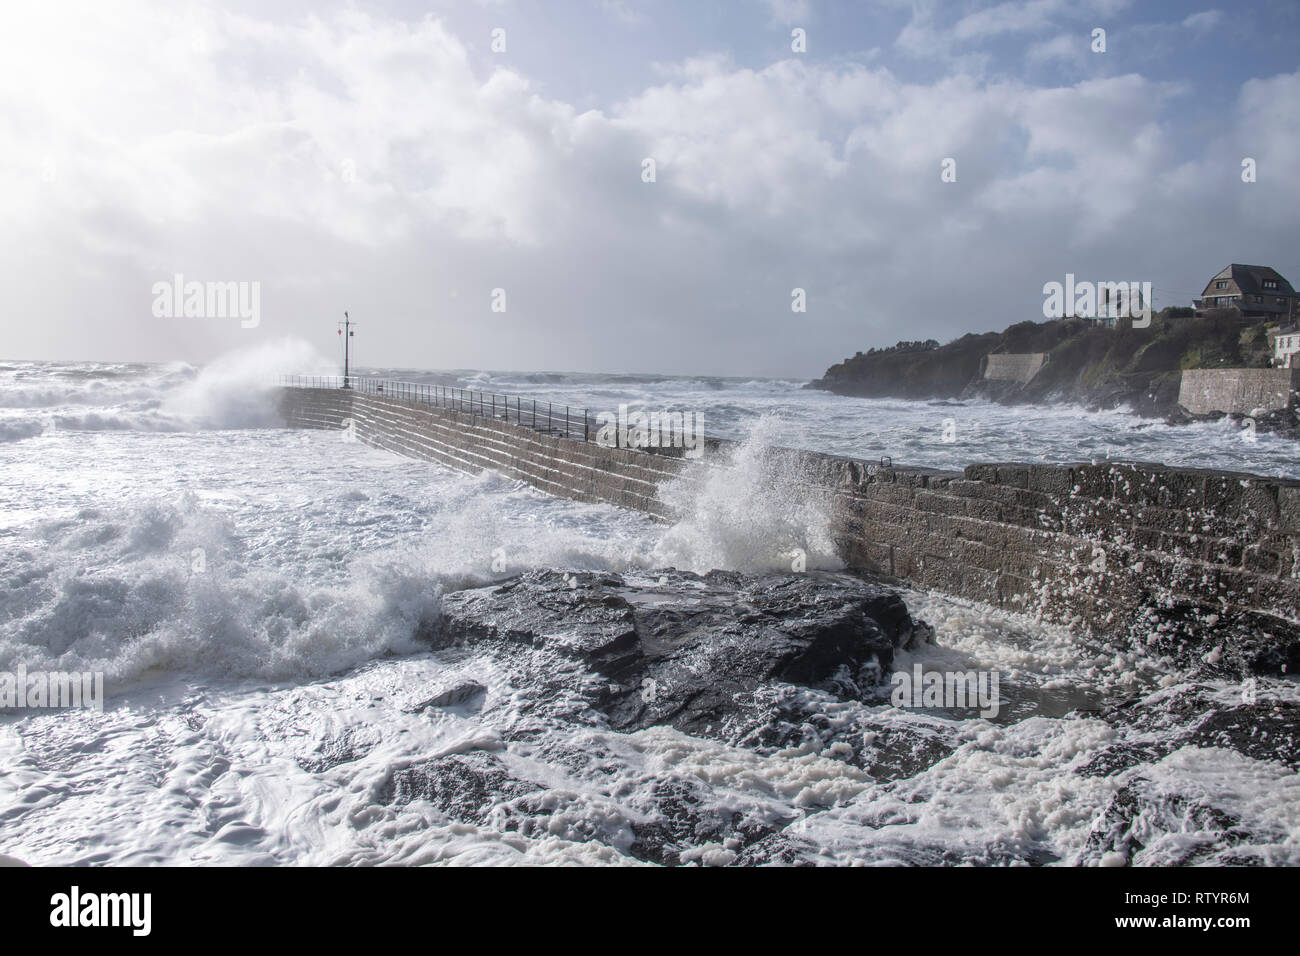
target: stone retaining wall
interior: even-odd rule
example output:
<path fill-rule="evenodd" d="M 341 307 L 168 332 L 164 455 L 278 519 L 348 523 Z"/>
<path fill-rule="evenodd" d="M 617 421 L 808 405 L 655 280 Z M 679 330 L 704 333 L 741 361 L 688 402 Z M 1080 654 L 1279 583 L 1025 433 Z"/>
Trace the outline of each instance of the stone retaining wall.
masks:
<path fill-rule="evenodd" d="M 987 355 L 984 366 L 983 378 L 988 381 L 1006 381 L 1026 384 L 1034 378 L 1046 363 L 1047 354 L 1041 353 L 996 353 Z"/>
<path fill-rule="evenodd" d="M 772 463 L 834 492 L 836 541 L 847 566 L 886 575 L 908 583 L 1106 633 L 1134 625 L 1152 608 L 1187 603 L 1203 612 L 1248 611 L 1293 621 L 1300 617 L 1300 482 L 1147 464 L 976 464 L 958 472 L 876 465 L 803 451 L 775 450 Z M 392 398 L 332 389 L 287 389 L 280 391 L 281 411 L 290 426 L 323 428 L 352 427 L 360 441 L 405 455 L 436 461 L 470 473 L 490 468 L 559 496 L 632 508 L 666 521 L 674 516 L 657 495 L 659 485 L 684 471 L 727 461 L 730 442 L 710 440 L 700 460 L 606 446 L 545 434 L 499 420 Z"/>
<path fill-rule="evenodd" d="M 1296 390 L 1300 388 L 1300 370 L 1286 369 L 1203 369 L 1185 370 L 1181 373 L 1179 397 L 1179 404 L 1191 414 L 1227 413 L 1249 415 L 1260 409 L 1267 412 L 1285 409 L 1295 401 Z"/>

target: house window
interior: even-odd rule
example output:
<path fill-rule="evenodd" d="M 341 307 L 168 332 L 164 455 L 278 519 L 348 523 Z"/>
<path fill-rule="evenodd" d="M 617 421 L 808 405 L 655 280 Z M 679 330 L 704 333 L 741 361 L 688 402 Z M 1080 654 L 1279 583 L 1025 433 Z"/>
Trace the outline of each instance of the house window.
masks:
<path fill-rule="evenodd" d="M 1276 289 L 1278 286 L 1277 280 L 1265 279 L 1262 284 L 1264 289 Z"/>
<path fill-rule="evenodd" d="M 1254 295 L 1253 298 L 1254 302 L 1263 304 L 1264 298 L 1262 295 Z"/>
<path fill-rule="evenodd" d="M 1215 289 L 1224 289 L 1228 288 L 1228 280 L 1220 280 L 1215 283 Z"/>

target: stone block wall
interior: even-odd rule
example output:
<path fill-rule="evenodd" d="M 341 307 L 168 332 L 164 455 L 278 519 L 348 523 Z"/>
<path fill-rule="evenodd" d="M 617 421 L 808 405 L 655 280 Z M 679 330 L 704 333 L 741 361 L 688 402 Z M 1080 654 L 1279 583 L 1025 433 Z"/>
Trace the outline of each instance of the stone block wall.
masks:
<path fill-rule="evenodd" d="M 1191 414 L 1227 413 L 1249 415 L 1258 409 L 1268 412 L 1285 409 L 1295 401 L 1296 390 L 1300 388 L 1300 370 L 1292 369 L 1204 369 L 1184 370 L 1181 374 L 1179 396 L 1179 404 Z"/>
<path fill-rule="evenodd" d="M 915 585 L 1107 634 L 1129 626 L 1153 608 L 1187 603 L 1207 613 L 1231 609 L 1296 621 L 1300 618 L 1300 481 L 1136 463 L 976 464 L 956 472 L 879 465 L 804 451 L 779 450 L 773 462 L 834 493 L 834 528 L 840 555 L 849 567 L 885 575 Z M 730 441 L 709 440 L 704 457 L 694 460 L 669 453 L 622 449 L 541 433 L 513 423 L 389 397 L 331 389 L 290 388 L 279 391 L 280 408 L 288 425 L 313 428 L 353 428 L 359 441 L 468 472 L 493 469 L 555 495 L 635 509 L 666 521 L 675 517 L 658 495 L 659 486 L 688 468 L 711 467 L 726 460 Z"/>

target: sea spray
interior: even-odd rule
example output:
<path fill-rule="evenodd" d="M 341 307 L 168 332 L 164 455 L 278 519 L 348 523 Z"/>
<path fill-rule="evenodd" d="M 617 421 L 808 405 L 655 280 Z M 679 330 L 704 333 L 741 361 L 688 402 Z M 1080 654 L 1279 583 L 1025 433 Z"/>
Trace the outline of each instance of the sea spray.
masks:
<path fill-rule="evenodd" d="M 203 428 L 275 427 L 283 424 L 269 395 L 278 376 L 289 371 L 311 374 L 334 374 L 337 366 L 301 339 L 283 338 L 262 345 L 225 354 L 202 368 L 195 378 L 166 399 L 163 410 L 192 425 Z"/>
<path fill-rule="evenodd" d="M 900 653 L 896 667 L 1001 672 L 1005 705 L 992 726 L 947 714 L 844 701 L 774 683 L 754 693 L 756 721 L 694 737 L 664 726 L 623 734 L 594 722 L 574 665 L 521 642 L 500 653 L 460 648 L 429 654 L 411 633 L 439 610 L 443 592 L 537 568 L 662 567 L 664 533 L 679 546 L 745 537 L 737 513 L 767 507 L 782 471 L 745 485 L 740 453 L 691 463 L 703 499 L 665 488 L 682 506 L 679 526 L 658 526 L 639 513 L 550 497 L 501 475 L 466 476 L 319 431 L 198 429 L 162 434 L 160 402 L 198 374 L 190 367 L 0 364 L 0 411 L 31 420 L 49 409 L 92 412 L 117 428 L 57 429 L 0 447 L 0 668 L 105 669 L 106 707 L 0 715 L 0 791 L 8 853 L 33 863 L 58 865 L 610 864 L 647 859 L 636 831 L 683 835 L 678 862 L 1088 865 L 1120 856 L 1132 865 L 1300 863 L 1300 778 L 1293 746 L 1297 685 L 1261 676 L 1249 701 L 1237 681 L 1187 681 L 1180 670 L 1148 669 L 1152 655 L 936 592 L 905 592 L 910 612 L 935 626 L 938 643 Z M 717 435 L 739 437 L 757 409 L 779 407 L 789 434 L 770 423 L 765 442 L 949 468 L 987 461 L 1111 454 L 1300 475 L 1295 445 L 1265 434 L 1250 445 L 1224 422 L 1176 428 L 1114 412 L 849 399 L 770 383 L 527 374 L 478 384 L 595 408 L 631 401 L 700 409 Z M 763 547 L 785 526 L 809 489 L 797 485 L 753 531 Z M 422 786 L 408 802 L 383 798 L 397 775 Z M 718 820 L 744 827 L 733 850 L 719 842 Z M 717 546 L 737 556 L 698 563 L 739 567 L 747 549 Z M 453 702 L 457 688 L 483 687 L 473 706 Z M 957 443 L 941 442 L 943 419 L 959 421 Z M 969 443 L 965 423 L 979 423 L 978 443 Z"/>
<path fill-rule="evenodd" d="M 492 472 L 470 477 L 322 434 L 309 436 L 279 430 L 224 436 L 207 433 L 158 437 L 187 444 L 187 470 L 157 470 L 157 461 L 130 448 L 98 455 L 99 483 L 87 489 L 81 505 L 16 532 L 0 557 L 0 671 L 22 663 L 46 671 L 103 671 L 110 696 L 129 694 L 142 684 L 182 674 L 202 679 L 315 680 L 381 658 L 424 651 L 419 635 L 437 621 L 442 593 L 499 581 L 535 567 L 607 569 L 649 566 L 651 524 L 635 513 L 555 499 Z M 52 474 L 72 474 L 64 441 L 45 454 Z M 48 483 L 35 493 L 55 505 L 62 499 L 57 484 Z M 120 474 L 130 478 L 129 486 L 109 479 Z"/>
<path fill-rule="evenodd" d="M 654 557 L 662 564 L 699 572 L 718 569 L 752 572 L 842 568 L 832 537 L 833 498 L 831 492 L 809 474 L 806 457 L 774 444 L 783 429 L 778 417 L 765 414 L 754 423 L 747 438 L 732 448 L 725 462 L 688 468 L 676 479 L 660 487 L 659 497 L 680 517 L 655 546 Z"/>

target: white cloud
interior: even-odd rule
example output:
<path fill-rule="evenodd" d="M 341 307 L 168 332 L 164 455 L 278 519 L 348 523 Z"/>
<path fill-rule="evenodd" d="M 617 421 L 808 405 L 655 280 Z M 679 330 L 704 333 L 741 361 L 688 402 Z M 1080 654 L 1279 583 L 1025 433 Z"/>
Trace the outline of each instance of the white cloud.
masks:
<path fill-rule="evenodd" d="M 636 9 L 626 0 L 599 0 L 600 7 L 610 16 L 629 26 L 640 25 L 649 21 L 646 14 Z"/>
<path fill-rule="evenodd" d="M 812 13 L 811 0 L 763 0 L 769 10 L 773 22 L 789 25 L 795 25 L 807 22 Z"/>
<path fill-rule="evenodd" d="M 1063 0 L 1014 0 L 976 11 L 958 20 L 952 31 L 954 36 L 962 40 L 980 39 L 1010 33 L 1033 32 L 1044 29 L 1053 23 L 1066 6 Z"/>
<path fill-rule="evenodd" d="M 1012 0 L 981 8 L 953 19 L 952 4 L 937 0 L 914 0 L 910 19 L 896 40 L 896 46 L 905 53 L 918 59 L 943 62 L 956 71 L 983 73 L 994 61 L 992 56 L 977 47 L 1002 37 L 1042 33 L 1071 24 L 1082 37 L 1127 7 L 1131 0 Z M 1054 39 L 1040 42 L 1031 47 L 1031 58 L 1039 61 L 1051 58 L 1063 49 L 1064 39 L 1059 35 Z"/>
<path fill-rule="evenodd" d="M 1295 233 L 1300 213 L 1284 173 L 1300 148 L 1300 73 L 1250 83 L 1242 90 L 1236 120 L 1191 156 L 1180 156 L 1166 111 L 1184 91 L 1134 74 L 1049 88 L 959 74 L 931 83 L 908 82 L 889 70 L 790 58 L 755 70 L 709 55 L 664 67 L 654 85 L 603 111 L 584 111 L 544 93 L 530 76 L 480 60 L 436 18 L 409 23 L 348 11 L 280 24 L 206 7 L 86 6 L 77 10 L 30 8 L 0 44 L 0 177 L 26 186 L 1 192 L 0 292 L 14 314 L 41 317 L 10 332 L 17 354 L 202 358 L 247 338 L 213 323 L 161 324 L 149 315 L 150 283 L 168 275 L 262 281 L 264 334 L 333 335 L 333 316 L 345 307 L 366 320 L 359 361 L 447 367 L 542 367 L 812 374 L 858 348 L 896 338 L 945 337 L 1038 314 L 1042 282 L 1068 271 L 1098 275 L 1134 267 L 1194 284 L 1225 261 L 1277 258 L 1265 250 Z M 1233 170 L 1245 148 L 1259 160 L 1260 182 L 1241 192 Z M 794 285 L 809 290 L 810 313 L 792 316 L 788 298 Z M 1228 201 L 1206 229 L 1206 198 L 1231 190 Z M 509 291 L 506 315 L 487 310 L 493 287 Z M 940 183 L 940 160 L 956 158 L 958 182 Z M 643 158 L 657 160 L 657 183 L 641 182 Z M 197 29 L 204 38 L 202 55 L 189 42 Z"/>
<path fill-rule="evenodd" d="M 1204 31 L 1212 29 L 1222 22 L 1223 18 L 1222 10 L 1212 9 L 1190 15 L 1182 21 L 1182 25 L 1187 28 L 1198 31 Z"/>
<path fill-rule="evenodd" d="M 1079 63 L 1083 61 L 1089 51 L 1089 38 L 1082 34 L 1060 34 L 1050 39 L 1032 44 L 1027 53 L 1027 59 L 1031 62 L 1061 61 Z"/>

